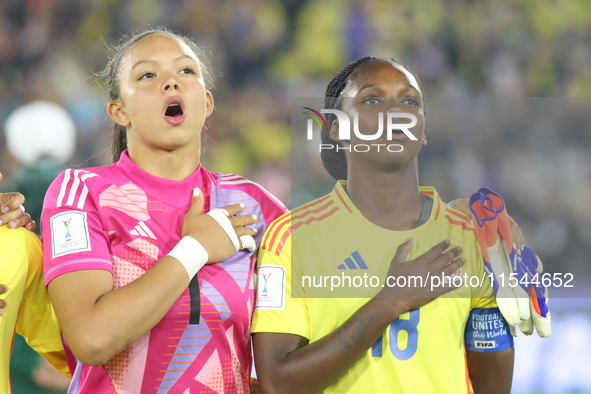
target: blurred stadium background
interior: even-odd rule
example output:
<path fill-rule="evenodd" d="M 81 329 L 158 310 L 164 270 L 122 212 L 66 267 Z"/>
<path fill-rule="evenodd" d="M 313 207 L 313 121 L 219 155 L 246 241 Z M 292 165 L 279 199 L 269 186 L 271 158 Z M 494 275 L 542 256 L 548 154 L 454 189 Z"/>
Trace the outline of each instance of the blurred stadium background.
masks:
<path fill-rule="evenodd" d="M 312 156 L 306 168 L 321 184 L 295 193 L 291 190 L 290 97 L 321 97 L 329 80 L 348 62 L 367 54 L 396 58 L 418 73 L 427 97 L 466 100 L 476 97 L 573 97 L 571 105 L 591 109 L 591 82 L 591 2 L 587 0 L 508 0 L 496 1 L 450 0 L 186 0 L 1 0 L 0 5 L 0 132 L 0 170 L 5 178 L 1 188 L 17 188 L 29 198 L 28 211 L 35 213 L 44 193 L 42 180 L 64 166 L 84 167 L 110 164 L 110 124 L 104 110 L 107 97 L 103 86 L 91 82 L 91 76 L 107 63 L 106 48 L 127 32 L 162 26 L 188 35 L 203 47 L 217 76 L 214 91 L 216 110 L 205 126 L 202 157 L 204 165 L 213 171 L 239 173 L 261 184 L 285 202 L 297 204 L 320 193 L 329 184 L 317 157 Z M 521 224 L 526 240 L 541 256 L 545 266 L 554 272 L 573 272 L 581 283 L 591 283 L 591 122 L 583 117 L 578 122 L 533 123 L 516 127 L 496 127 L 484 124 L 469 139 L 470 131 L 441 127 L 421 154 L 421 183 L 434 185 L 447 201 L 470 194 L 485 184 L 507 196 L 510 214 Z M 551 300 L 555 332 L 549 340 L 519 336 L 517 343 L 514 393 L 591 393 L 591 304 L 587 298 Z M 7 118 L 16 108 L 36 100 L 44 100 L 61 105 L 72 117 L 76 131 L 76 148 L 69 157 L 44 157 L 38 163 L 26 163 L 8 152 L 4 131 Z M 13 356 L 13 372 L 32 368 L 19 349 Z M 32 386 L 14 393 L 46 392 Z"/>

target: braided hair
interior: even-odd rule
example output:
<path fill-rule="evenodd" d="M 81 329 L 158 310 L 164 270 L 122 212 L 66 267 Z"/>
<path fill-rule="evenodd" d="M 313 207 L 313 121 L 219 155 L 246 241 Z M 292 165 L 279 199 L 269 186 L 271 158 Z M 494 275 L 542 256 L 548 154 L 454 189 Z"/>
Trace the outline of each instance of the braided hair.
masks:
<path fill-rule="evenodd" d="M 392 63 L 400 70 L 413 76 L 417 81 L 419 90 L 422 96 L 422 87 L 418 78 L 414 74 L 409 71 L 407 67 L 393 59 L 381 58 L 371 56 L 367 56 L 350 63 L 339 72 L 330 82 L 327 87 L 325 94 L 324 109 L 341 109 L 342 105 L 341 95 L 349 82 L 351 76 L 356 69 L 362 65 L 379 62 L 385 62 Z M 346 156 L 343 149 L 324 149 L 320 151 L 323 165 L 330 175 L 337 180 L 345 180 L 348 176 Z M 337 147 L 343 148 L 341 142 L 332 140 L 330 136 L 330 130 L 322 126 L 321 135 L 322 144 L 332 144 L 336 142 Z M 326 115 L 326 122 L 329 128 L 337 115 L 330 113 Z"/>

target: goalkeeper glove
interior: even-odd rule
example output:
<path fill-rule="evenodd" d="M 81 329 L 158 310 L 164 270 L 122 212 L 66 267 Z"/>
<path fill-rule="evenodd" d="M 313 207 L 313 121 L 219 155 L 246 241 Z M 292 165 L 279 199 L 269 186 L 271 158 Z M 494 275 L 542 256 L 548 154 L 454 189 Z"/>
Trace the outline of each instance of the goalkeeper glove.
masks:
<path fill-rule="evenodd" d="M 519 327 L 524 334 L 529 335 L 533 333 L 534 325 L 540 337 L 548 337 L 551 333 L 551 320 L 550 313 L 547 306 L 548 295 L 548 291 L 541 283 L 541 274 L 543 271 L 542 263 L 538 256 L 529 247 L 524 246 L 521 256 L 514 260 L 513 267 L 519 279 L 525 277 L 528 279 L 518 281 L 519 285 L 528 292 L 529 297 L 531 318 L 520 323 Z"/>
<path fill-rule="evenodd" d="M 510 326 L 514 335 L 514 326 L 518 325 L 524 334 L 528 335 L 532 334 L 534 325 L 540 337 L 547 337 L 551 334 L 550 321 L 550 313 L 546 305 L 547 295 L 547 290 L 541 283 L 540 274 L 542 270 L 542 265 L 539 259 L 530 248 L 525 247 L 520 258 L 513 246 L 511 229 L 509 220 L 502 197 L 488 188 L 481 188 L 469 198 L 469 205 L 476 223 L 474 227 L 484 260 L 486 270 L 492 283 L 498 307 Z"/>

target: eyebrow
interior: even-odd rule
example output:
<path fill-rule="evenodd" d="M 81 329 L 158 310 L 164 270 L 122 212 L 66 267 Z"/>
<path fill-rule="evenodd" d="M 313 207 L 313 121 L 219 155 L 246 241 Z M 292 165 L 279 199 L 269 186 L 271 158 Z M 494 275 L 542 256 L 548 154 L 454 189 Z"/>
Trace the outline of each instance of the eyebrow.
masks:
<path fill-rule="evenodd" d="M 362 86 L 358 91 L 358 93 L 365 89 L 371 88 L 379 85 L 379 83 L 374 83 L 372 84 L 367 84 Z"/>
<path fill-rule="evenodd" d="M 358 91 L 358 93 L 365 89 L 366 89 L 378 86 L 381 85 L 378 83 L 375 83 L 371 84 L 367 84 L 361 87 Z M 420 94 L 419 90 L 412 85 L 407 83 L 404 84 L 407 89 L 412 89 L 416 91 Z"/>
<path fill-rule="evenodd" d="M 156 60 L 150 59 L 144 59 L 146 60 L 141 60 L 137 62 L 131 67 L 130 72 L 130 74 L 133 69 L 142 64 L 156 64 L 157 62 Z M 173 59 L 173 62 L 177 62 L 184 59 L 189 59 L 194 61 L 194 59 L 190 56 L 185 54 L 177 57 Z"/>

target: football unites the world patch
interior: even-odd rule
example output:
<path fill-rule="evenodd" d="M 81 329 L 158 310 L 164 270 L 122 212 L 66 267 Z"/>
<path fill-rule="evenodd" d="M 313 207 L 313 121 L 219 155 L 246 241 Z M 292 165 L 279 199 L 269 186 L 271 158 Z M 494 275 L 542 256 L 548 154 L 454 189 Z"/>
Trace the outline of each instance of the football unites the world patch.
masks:
<path fill-rule="evenodd" d="M 465 334 L 465 341 L 466 349 L 478 352 L 496 352 L 513 347 L 513 339 L 508 325 L 498 308 L 480 308 L 471 310 L 466 327 Z"/>
<path fill-rule="evenodd" d="M 74 211 L 69 211 L 54 215 L 50 220 L 52 236 L 52 256 L 53 258 L 77 252 L 89 251 L 91 250 L 86 212 Z"/>

